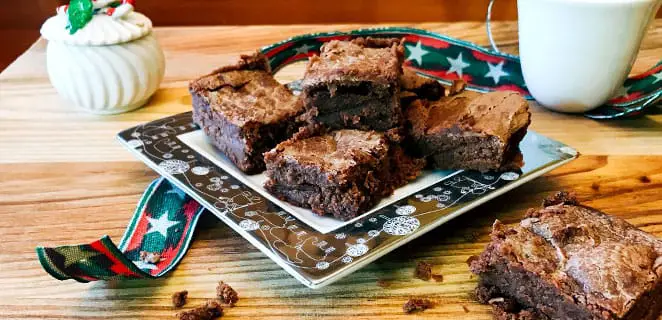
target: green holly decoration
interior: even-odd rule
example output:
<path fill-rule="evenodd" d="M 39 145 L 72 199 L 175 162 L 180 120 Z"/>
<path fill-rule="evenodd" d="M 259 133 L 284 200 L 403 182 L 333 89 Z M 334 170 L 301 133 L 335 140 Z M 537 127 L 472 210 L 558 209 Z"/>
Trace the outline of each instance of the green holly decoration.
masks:
<path fill-rule="evenodd" d="M 92 19 L 93 15 L 93 4 L 91 0 L 71 0 L 67 12 L 69 25 L 67 27 L 69 30 L 70 34 L 73 34 L 83 27 Z"/>

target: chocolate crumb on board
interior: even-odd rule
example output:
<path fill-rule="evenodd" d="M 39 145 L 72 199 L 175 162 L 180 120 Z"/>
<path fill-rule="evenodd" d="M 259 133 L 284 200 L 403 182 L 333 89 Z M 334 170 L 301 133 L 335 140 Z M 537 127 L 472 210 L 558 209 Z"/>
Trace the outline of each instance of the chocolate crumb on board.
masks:
<path fill-rule="evenodd" d="M 234 306 L 234 305 L 239 299 L 237 292 L 230 286 L 222 281 L 220 281 L 216 289 L 218 298 L 223 302 L 230 305 L 230 306 Z"/>
<path fill-rule="evenodd" d="M 140 251 L 139 255 L 140 259 L 142 262 L 154 264 L 159 262 L 161 257 L 161 255 L 160 254 L 156 252 Z"/>
<path fill-rule="evenodd" d="M 556 205 L 560 204 L 571 205 L 577 205 L 578 203 L 576 196 L 573 192 L 560 191 L 548 197 L 543 200 L 543 207 L 547 207 Z"/>
<path fill-rule="evenodd" d="M 591 185 L 591 189 L 596 190 L 594 191 L 598 191 L 600 187 L 600 186 L 597 182 L 593 182 Z"/>
<path fill-rule="evenodd" d="M 408 314 L 415 312 L 423 311 L 433 306 L 432 302 L 428 299 L 410 298 L 403 306 L 403 311 Z"/>
<path fill-rule="evenodd" d="M 450 87 L 446 88 L 446 96 L 452 96 L 461 93 L 466 88 L 466 84 L 467 83 L 462 80 L 453 80 L 452 85 L 451 83 Z"/>
<path fill-rule="evenodd" d="M 179 291 L 174 293 L 172 296 L 172 303 L 175 308 L 179 308 L 186 304 L 187 294 L 188 296 L 188 291 L 186 290 L 182 290 L 184 291 Z"/>
<path fill-rule="evenodd" d="M 443 275 L 441 274 L 432 274 L 431 276 L 432 280 L 434 280 L 436 282 L 443 282 Z"/>
<path fill-rule="evenodd" d="M 418 261 L 416 267 L 414 271 L 414 277 L 423 280 L 428 281 L 431 279 L 432 275 L 432 265 L 424 261 Z"/>
<path fill-rule="evenodd" d="M 464 305 L 462 305 L 462 309 L 463 309 L 465 313 L 469 313 L 471 311 Z"/>
<path fill-rule="evenodd" d="M 651 182 L 650 178 L 644 175 L 639 177 L 639 181 L 643 183 L 649 183 Z"/>
<path fill-rule="evenodd" d="M 182 320 L 210 320 L 215 319 L 223 315 L 223 309 L 221 305 L 216 301 L 211 300 L 196 308 L 189 310 L 180 312 L 176 315 L 177 319 Z"/>

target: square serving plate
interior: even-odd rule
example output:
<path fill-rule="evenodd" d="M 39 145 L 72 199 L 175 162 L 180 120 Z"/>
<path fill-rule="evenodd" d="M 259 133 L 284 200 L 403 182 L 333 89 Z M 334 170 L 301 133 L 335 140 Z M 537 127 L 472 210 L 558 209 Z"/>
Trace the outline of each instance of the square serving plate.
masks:
<path fill-rule="evenodd" d="M 519 172 L 483 173 L 472 171 L 429 171 L 423 178 L 400 190 L 369 212 L 350 222 L 326 221 L 308 211 L 281 202 L 264 192 L 261 186 L 262 175 L 248 176 L 240 172 L 211 146 L 200 129 L 192 122 L 191 111 L 141 125 L 119 133 L 118 139 L 142 161 L 186 192 L 306 286 L 313 288 L 323 287 L 347 275 L 432 229 L 487 201 L 574 159 L 577 153 L 574 149 L 529 130 L 520 145 L 526 165 Z"/>

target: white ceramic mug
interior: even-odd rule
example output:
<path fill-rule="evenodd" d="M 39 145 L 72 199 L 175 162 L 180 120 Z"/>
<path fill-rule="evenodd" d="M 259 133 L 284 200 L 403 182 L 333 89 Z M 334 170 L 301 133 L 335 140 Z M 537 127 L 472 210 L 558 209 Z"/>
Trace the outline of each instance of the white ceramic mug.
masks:
<path fill-rule="evenodd" d="M 631 69 L 647 27 L 659 8 L 662 0 L 518 0 L 519 36 L 519 50 L 524 79 L 529 91 L 538 102 L 551 109 L 563 112 L 584 112 L 604 104 L 611 97 L 625 94 L 623 83 Z"/>

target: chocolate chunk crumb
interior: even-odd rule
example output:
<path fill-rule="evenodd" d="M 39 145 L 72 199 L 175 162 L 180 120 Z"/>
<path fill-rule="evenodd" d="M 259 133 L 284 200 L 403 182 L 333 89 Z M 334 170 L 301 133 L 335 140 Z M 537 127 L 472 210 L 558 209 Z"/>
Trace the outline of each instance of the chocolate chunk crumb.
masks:
<path fill-rule="evenodd" d="M 223 308 L 218 302 L 214 301 L 209 301 L 204 304 L 196 308 L 189 310 L 181 312 L 176 315 L 179 320 L 211 320 L 222 316 L 223 312 Z"/>
<path fill-rule="evenodd" d="M 433 305 L 431 301 L 427 299 L 422 299 L 412 298 L 407 301 L 403 306 L 403 311 L 408 314 L 411 313 L 425 310 L 432 307 L 432 305 Z"/>
<path fill-rule="evenodd" d="M 462 80 L 453 80 L 453 81 L 450 87 L 446 88 L 446 96 L 452 96 L 461 93 L 466 87 L 466 83 Z"/>
<path fill-rule="evenodd" d="M 423 261 L 418 261 L 416 267 L 414 271 L 414 277 L 423 280 L 427 281 L 431 279 L 432 273 L 432 265 L 428 263 Z"/>
<path fill-rule="evenodd" d="M 598 191 L 600 187 L 600 185 L 598 183 L 594 182 L 591 185 L 591 189 L 596 190 L 594 191 Z"/>
<path fill-rule="evenodd" d="M 473 255 L 468 258 L 467 259 L 466 261 L 467 265 L 471 265 L 472 261 L 477 260 L 479 257 L 475 255 Z"/>
<path fill-rule="evenodd" d="M 649 183 L 651 182 L 650 178 L 644 175 L 639 177 L 639 181 L 643 183 Z"/>
<path fill-rule="evenodd" d="M 161 255 L 160 254 L 156 252 L 140 251 L 139 255 L 142 262 L 154 264 L 159 262 L 161 257 Z"/>
<path fill-rule="evenodd" d="M 431 277 L 435 282 L 442 282 L 443 280 L 443 275 L 441 274 L 432 274 Z"/>
<path fill-rule="evenodd" d="M 543 200 L 543 207 L 547 207 L 556 205 L 560 204 L 571 205 L 577 205 L 579 204 L 574 193 L 564 191 L 560 191 L 549 197 Z"/>
<path fill-rule="evenodd" d="M 188 291 L 186 290 L 182 290 L 184 291 L 175 292 L 172 296 L 172 303 L 175 308 L 179 308 L 186 304 L 187 294 L 188 296 Z"/>
<path fill-rule="evenodd" d="M 385 288 L 390 287 L 391 283 L 388 282 L 388 281 L 381 279 L 377 281 L 377 286 L 382 287 L 380 288 Z"/>
<path fill-rule="evenodd" d="M 230 306 L 234 306 L 234 305 L 239 299 L 237 292 L 231 287 L 227 284 L 222 281 L 220 281 L 216 289 L 218 298 L 223 302 L 230 305 Z"/>
<path fill-rule="evenodd" d="M 464 305 L 462 305 L 462 307 L 465 313 L 469 313 L 471 311 Z"/>

